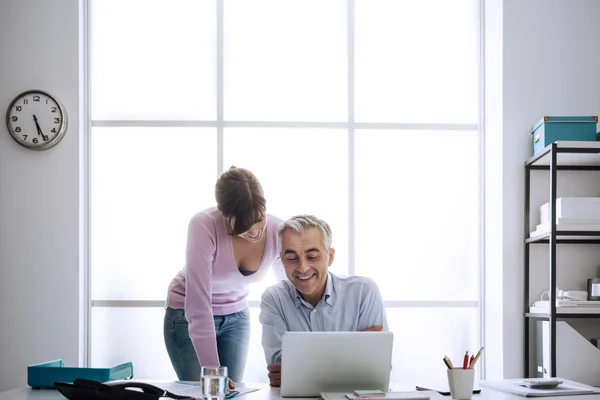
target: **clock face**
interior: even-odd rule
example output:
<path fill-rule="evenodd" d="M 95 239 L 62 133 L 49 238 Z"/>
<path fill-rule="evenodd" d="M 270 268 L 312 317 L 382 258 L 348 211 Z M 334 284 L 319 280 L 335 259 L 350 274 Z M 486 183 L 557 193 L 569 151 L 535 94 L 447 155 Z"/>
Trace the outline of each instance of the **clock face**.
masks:
<path fill-rule="evenodd" d="M 16 142 L 27 148 L 35 150 L 45 150 L 50 148 L 57 144 L 65 134 L 67 125 L 67 117 L 66 112 L 60 103 L 48 93 L 37 90 L 25 92 L 16 97 L 9 107 L 7 114 L 7 124 L 10 134 Z"/>

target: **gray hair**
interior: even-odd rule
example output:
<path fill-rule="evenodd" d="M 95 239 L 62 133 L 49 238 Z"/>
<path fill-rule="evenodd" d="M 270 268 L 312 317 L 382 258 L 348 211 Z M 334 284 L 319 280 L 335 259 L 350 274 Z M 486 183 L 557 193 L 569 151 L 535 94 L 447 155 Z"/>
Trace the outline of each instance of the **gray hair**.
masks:
<path fill-rule="evenodd" d="M 278 234 L 279 236 L 279 246 L 281 251 L 283 233 L 287 231 L 292 231 L 298 233 L 314 228 L 318 228 L 320 230 L 322 237 L 322 243 L 327 251 L 331 251 L 332 241 L 332 234 L 330 226 L 325 221 L 320 219 L 315 216 L 314 215 L 303 215 L 294 216 L 285 222 L 280 226 Z"/>

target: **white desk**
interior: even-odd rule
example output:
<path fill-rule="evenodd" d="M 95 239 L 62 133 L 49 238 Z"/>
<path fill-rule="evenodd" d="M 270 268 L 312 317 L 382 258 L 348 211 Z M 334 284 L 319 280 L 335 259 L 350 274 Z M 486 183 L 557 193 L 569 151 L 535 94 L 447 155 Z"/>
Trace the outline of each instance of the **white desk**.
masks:
<path fill-rule="evenodd" d="M 31 389 L 29 386 L 16 389 L 0 393 L 0 400 L 66 400 L 58 391 L 52 389 Z M 268 384 L 262 383 L 255 384 L 251 383 L 237 385 L 241 387 L 261 388 L 255 392 L 249 393 L 240 398 L 240 400 L 281 400 L 279 393 L 279 388 L 270 388 Z M 472 400 L 523 400 L 536 398 L 527 398 L 501 392 L 486 388 L 482 388 L 481 394 L 474 395 Z M 539 398 L 537 399 L 556 400 L 600 400 L 600 394 L 594 394 L 592 395 L 562 396 Z M 409 385 L 405 383 L 390 384 L 391 389 L 395 391 L 413 390 L 415 385 Z M 450 396 L 442 396 L 435 392 L 418 392 L 422 394 L 427 393 L 431 398 L 431 400 L 452 400 Z M 302 400 L 300 399 L 291 399 L 294 400 Z M 314 398 L 309 400 L 315 400 Z"/>

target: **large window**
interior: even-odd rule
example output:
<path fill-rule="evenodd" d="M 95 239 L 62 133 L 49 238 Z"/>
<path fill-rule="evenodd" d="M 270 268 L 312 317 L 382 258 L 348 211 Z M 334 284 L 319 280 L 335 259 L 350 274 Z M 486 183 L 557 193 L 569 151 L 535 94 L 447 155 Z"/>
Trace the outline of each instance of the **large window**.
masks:
<path fill-rule="evenodd" d="M 390 329 L 395 333 L 392 381 L 415 381 L 444 371 L 443 354 L 458 360 L 465 350 L 475 351 L 481 343 L 481 192 L 479 0 L 90 0 L 91 152 L 91 365 L 98 366 L 133 360 L 136 378 L 176 379 L 162 339 L 163 308 L 169 281 L 184 266 L 185 236 L 189 219 L 195 212 L 214 205 L 214 181 L 230 164 L 248 168 L 260 178 L 267 196 L 269 212 L 284 219 L 299 213 L 313 213 L 331 223 L 337 257 L 330 270 L 334 273 L 368 275 L 377 281 L 384 297 Z M 271 279 L 251 287 L 252 342 L 245 377 L 247 382 L 267 381 L 258 320 L 259 298 Z"/>

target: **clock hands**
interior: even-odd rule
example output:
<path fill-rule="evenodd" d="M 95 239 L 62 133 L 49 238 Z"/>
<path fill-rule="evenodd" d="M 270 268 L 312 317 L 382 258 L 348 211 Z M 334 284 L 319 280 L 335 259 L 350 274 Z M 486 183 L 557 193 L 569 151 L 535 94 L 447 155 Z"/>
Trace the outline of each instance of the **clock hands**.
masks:
<path fill-rule="evenodd" d="M 38 134 L 43 137 L 41 138 L 45 140 L 46 140 L 46 138 L 42 131 L 37 119 L 36 115 L 34 114 L 33 113 L 33 118 L 35 122 Z"/>

